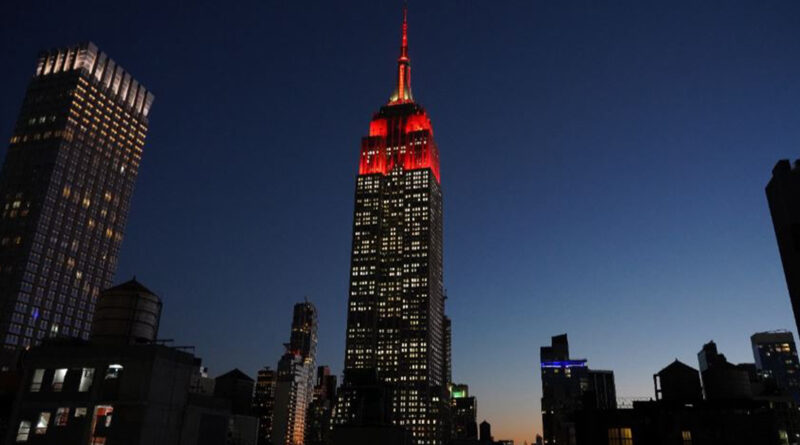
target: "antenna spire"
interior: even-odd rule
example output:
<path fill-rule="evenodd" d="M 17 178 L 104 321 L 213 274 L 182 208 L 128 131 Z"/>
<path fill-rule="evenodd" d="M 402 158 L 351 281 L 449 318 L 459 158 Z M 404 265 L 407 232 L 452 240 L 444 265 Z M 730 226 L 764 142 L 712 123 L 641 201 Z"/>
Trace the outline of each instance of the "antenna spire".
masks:
<path fill-rule="evenodd" d="M 396 89 L 390 99 L 390 104 L 397 104 L 409 102 L 413 102 L 413 96 L 411 92 L 410 79 L 410 59 L 408 55 L 408 35 L 407 6 L 407 1 L 404 1 L 403 8 L 403 16 L 400 55 L 398 59 L 398 73 Z"/>

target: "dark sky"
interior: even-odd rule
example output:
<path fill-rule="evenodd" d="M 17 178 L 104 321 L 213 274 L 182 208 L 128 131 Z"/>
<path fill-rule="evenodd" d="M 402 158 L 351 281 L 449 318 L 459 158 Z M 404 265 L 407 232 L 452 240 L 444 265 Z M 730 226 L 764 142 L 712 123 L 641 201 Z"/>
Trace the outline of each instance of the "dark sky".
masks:
<path fill-rule="evenodd" d="M 479 417 L 493 422 L 495 437 L 531 440 L 540 429 L 538 350 L 553 335 L 568 331 L 574 355 L 588 358 L 590 366 L 615 370 L 620 397 L 651 397 L 652 375 L 677 357 L 696 367 L 696 351 L 712 338 L 733 361 L 752 361 L 748 338 L 755 331 L 794 327 L 763 190 L 776 160 L 797 157 L 800 138 L 800 3 L 751 1 L 601 2 L 523 1 L 411 1 L 409 16 L 414 94 L 431 114 L 441 155 L 445 206 L 445 277 L 454 332 L 454 379 L 467 383 L 479 400 Z M 237 366 L 252 375 L 263 365 L 275 366 L 288 335 L 292 304 L 307 296 L 320 310 L 319 362 L 339 373 L 342 368 L 354 183 L 360 141 L 372 115 L 391 93 L 399 42 L 400 1 L 354 1 L 206 2 L 99 2 L 95 3 L 8 1 L 0 5 L 0 138 L 9 139 L 38 50 L 90 39 L 157 95 L 116 280 L 136 276 L 165 300 L 161 336 L 195 346 L 214 376 Z"/>

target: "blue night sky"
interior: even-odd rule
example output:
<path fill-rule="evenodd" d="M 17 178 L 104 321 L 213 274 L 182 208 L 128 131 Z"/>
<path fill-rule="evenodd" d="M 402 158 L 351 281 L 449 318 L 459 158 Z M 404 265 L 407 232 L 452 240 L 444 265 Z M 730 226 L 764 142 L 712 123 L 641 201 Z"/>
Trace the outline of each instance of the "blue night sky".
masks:
<path fill-rule="evenodd" d="M 495 437 L 530 441 L 541 429 L 538 348 L 558 333 L 568 332 L 574 356 L 588 358 L 591 367 L 614 369 L 620 397 L 652 397 L 652 375 L 677 357 L 696 368 L 696 351 L 711 338 L 734 362 L 753 361 L 748 338 L 755 331 L 794 327 L 763 188 L 777 159 L 797 157 L 800 144 L 800 3 L 751 1 L 599 2 L 524 1 L 412 2 L 409 14 L 414 97 L 430 111 L 441 156 L 445 206 L 445 279 L 453 328 L 454 380 L 467 383 L 479 402 L 479 418 L 491 421 Z M 214 376 L 237 366 L 252 376 L 261 365 L 275 366 L 288 337 L 292 305 L 307 296 L 320 309 L 318 361 L 339 373 L 343 364 L 346 305 L 354 186 L 359 146 L 371 116 L 391 93 L 399 43 L 400 1 L 302 1 L 209 3 L 5 2 L 0 7 L 0 138 L 9 139 L 38 50 L 91 39 L 157 95 L 116 281 L 136 276 L 165 300 L 161 336 L 194 346 Z"/>

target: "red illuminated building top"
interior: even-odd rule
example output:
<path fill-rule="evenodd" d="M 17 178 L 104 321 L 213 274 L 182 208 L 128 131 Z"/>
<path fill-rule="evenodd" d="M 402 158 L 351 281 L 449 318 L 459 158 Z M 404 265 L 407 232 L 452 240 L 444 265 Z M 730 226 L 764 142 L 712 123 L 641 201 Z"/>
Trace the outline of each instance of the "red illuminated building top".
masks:
<path fill-rule="evenodd" d="M 410 81 L 410 59 L 408 53 L 408 33 L 407 10 L 404 6 L 400 54 L 398 61 L 398 70 L 396 87 L 387 105 L 383 106 L 374 116 L 370 124 L 369 135 L 362 140 L 359 174 L 387 174 L 396 167 L 404 170 L 431 169 L 437 181 L 440 180 L 438 151 L 433 138 L 433 131 L 430 120 L 425 110 L 413 100 Z"/>

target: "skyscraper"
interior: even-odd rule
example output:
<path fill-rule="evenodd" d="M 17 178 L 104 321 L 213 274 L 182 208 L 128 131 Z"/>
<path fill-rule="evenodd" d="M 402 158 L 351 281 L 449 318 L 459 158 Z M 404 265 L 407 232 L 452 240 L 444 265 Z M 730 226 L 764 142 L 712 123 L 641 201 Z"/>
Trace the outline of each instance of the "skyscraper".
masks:
<path fill-rule="evenodd" d="M 772 170 L 773 174 L 766 188 L 766 193 L 789 294 L 794 315 L 798 329 L 800 333 L 800 167 L 800 159 L 792 166 L 789 161 L 784 159 L 779 161 Z"/>
<path fill-rule="evenodd" d="M 92 43 L 41 52 L 34 75 L 28 87 L 0 175 L 0 329 L 3 345 L 0 367 L 6 368 L 14 365 L 16 351 L 38 343 L 46 337 L 60 335 L 88 338 L 96 299 L 100 291 L 111 285 L 148 127 L 148 116 L 155 97 Z"/>
<path fill-rule="evenodd" d="M 779 331 L 777 332 L 765 332 L 757 333 L 751 336 L 751 342 L 756 366 L 763 376 L 774 380 L 775 384 L 783 393 L 792 397 L 795 402 L 800 403 L 800 364 L 797 351 L 792 333 L 788 331 Z"/>
<path fill-rule="evenodd" d="M 258 445 L 266 445 L 271 443 L 271 436 L 275 397 L 275 391 L 277 376 L 276 372 L 268 366 L 258 371 L 253 400 L 253 414 L 259 418 Z"/>
<path fill-rule="evenodd" d="M 312 400 L 313 392 L 316 347 L 317 341 L 317 314 L 314 306 L 308 301 L 294 305 L 290 342 L 286 345 L 286 352 L 281 358 L 278 364 L 271 438 L 274 445 L 304 445 L 305 433 L 307 410 Z"/>
<path fill-rule="evenodd" d="M 442 192 L 440 184 L 439 157 L 430 120 L 425 109 L 414 100 L 411 89 L 406 14 L 404 10 L 396 86 L 387 104 L 381 107 L 371 120 L 368 135 L 362 139 L 358 176 L 356 182 L 344 380 L 336 410 L 336 422 L 344 426 L 367 421 L 401 426 L 412 432 L 419 445 L 441 444 L 446 438 L 447 426 L 443 425 L 448 407 L 442 262 Z M 367 397 L 364 390 L 368 385 L 373 396 Z M 375 408 L 370 413 L 367 404 Z"/>

